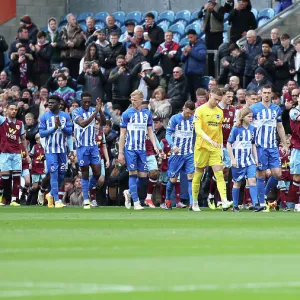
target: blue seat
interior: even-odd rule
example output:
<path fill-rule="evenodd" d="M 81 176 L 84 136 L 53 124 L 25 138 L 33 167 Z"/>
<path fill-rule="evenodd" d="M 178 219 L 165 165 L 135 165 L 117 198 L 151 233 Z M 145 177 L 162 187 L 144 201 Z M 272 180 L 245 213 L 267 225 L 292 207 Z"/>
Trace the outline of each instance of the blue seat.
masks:
<path fill-rule="evenodd" d="M 115 22 L 118 27 L 122 27 L 124 25 L 125 19 L 125 13 L 121 11 L 117 11 L 119 12 L 114 12 L 112 15 L 115 17 L 116 21 L 117 22 Z"/>
<path fill-rule="evenodd" d="M 59 27 L 62 27 L 66 25 L 68 23 L 66 22 L 68 21 L 64 20 L 59 23 Z"/>
<path fill-rule="evenodd" d="M 183 36 L 177 32 L 175 33 L 173 33 L 173 41 L 179 44 Z"/>
<path fill-rule="evenodd" d="M 78 90 L 76 93 L 76 99 L 79 100 L 81 99 L 82 90 Z"/>
<path fill-rule="evenodd" d="M 122 26 L 121 31 L 123 35 L 125 33 L 127 29 L 126 26 Z"/>
<path fill-rule="evenodd" d="M 44 26 L 40 28 L 40 30 L 46 32 L 48 29 L 48 27 L 46 26 Z"/>
<path fill-rule="evenodd" d="M 227 20 L 224 24 L 223 39 L 223 43 L 228 43 L 228 22 Z"/>
<path fill-rule="evenodd" d="M 173 33 L 177 33 L 181 35 L 182 36 L 183 36 L 185 32 L 185 28 L 183 24 L 181 23 L 176 23 L 169 27 L 169 31 L 170 29 Z"/>
<path fill-rule="evenodd" d="M 258 17 L 258 10 L 254 8 L 252 8 L 251 11 L 254 15 L 256 20 Z"/>
<path fill-rule="evenodd" d="M 179 43 L 181 48 L 182 48 L 189 44 L 189 41 L 187 37 L 185 37 L 181 39 Z"/>
<path fill-rule="evenodd" d="M 105 27 L 105 22 L 100 20 L 99 20 L 95 22 L 95 27 L 97 30 L 102 29 Z"/>
<path fill-rule="evenodd" d="M 83 21 L 85 21 L 87 17 L 92 16 L 93 16 L 93 13 L 91 12 L 86 12 L 79 14 L 77 18 L 77 20 L 78 22 Z"/>
<path fill-rule="evenodd" d="M 137 25 L 141 23 L 142 19 L 142 13 L 139 11 L 133 11 L 129 13 L 128 14 L 126 17 L 125 21 L 129 21 L 128 20 L 135 22 L 135 25 Z"/>
<path fill-rule="evenodd" d="M 142 17 L 142 20 L 144 20 L 146 16 L 147 13 L 151 13 L 155 16 L 155 20 L 157 23 L 158 17 L 158 12 L 156 11 L 148 11 L 144 13 Z"/>
<path fill-rule="evenodd" d="M 106 20 L 106 17 L 110 14 L 107 12 L 100 12 L 98 13 L 94 16 L 96 21 L 103 21 L 105 24 Z"/>
<path fill-rule="evenodd" d="M 202 79 L 202 84 L 206 90 L 208 90 L 208 86 L 209 82 L 212 78 L 211 76 L 203 76 Z"/>
<path fill-rule="evenodd" d="M 158 23 L 158 26 L 162 28 L 165 33 L 168 29 L 169 27 L 169 25 L 167 21 L 160 21 L 162 22 Z"/>
<path fill-rule="evenodd" d="M 258 28 L 262 26 L 271 19 L 267 18 L 269 17 L 263 17 L 259 19 L 258 24 Z"/>
<path fill-rule="evenodd" d="M 190 23 L 192 23 L 197 20 L 198 20 L 198 15 L 200 11 L 201 10 L 197 10 L 193 13 L 192 14 L 190 19 Z"/>
<path fill-rule="evenodd" d="M 79 23 L 83 31 L 87 31 L 87 26 L 83 23 Z"/>
<path fill-rule="evenodd" d="M 224 23 L 228 20 L 229 14 L 230 13 L 225 13 L 224 16 Z"/>
<path fill-rule="evenodd" d="M 199 24 L 193 23 L 189 25 L 185 28 L 185 34 L 187 34 L 188 30 L 193 29 L 196 31 L 197 35 L 199 35 L 201 31 L 201 28 Z"/>
<path fill-rule="evenodd" d="M 191 12 L 187 10 L 183 10 L 179 12 L 178 12 L 175 17 L 175 23 L 180 22 L 184 24 L 186 26 L 188 24 L 189 24 L 191 17 Z"/>
<path fill-rule="evenodd" d="M 257 21 L 258 19 L 258 21 L 262 18 L 266 17 L 270 19 L 274 17 L 275 16 L 275 12 L 274 9 L 270 8 L 265 8 L 267 9 L 264 9 L 258 13 Z"/>
<path fill-rule="evenodd" d="M 162 21 L 165 20 L 169 22 L 169 25 L 173 23 L 175 19 L 175 13 L 172 11 L 165 11 L 161 13 L 158 18 L 158 21 Z"/>

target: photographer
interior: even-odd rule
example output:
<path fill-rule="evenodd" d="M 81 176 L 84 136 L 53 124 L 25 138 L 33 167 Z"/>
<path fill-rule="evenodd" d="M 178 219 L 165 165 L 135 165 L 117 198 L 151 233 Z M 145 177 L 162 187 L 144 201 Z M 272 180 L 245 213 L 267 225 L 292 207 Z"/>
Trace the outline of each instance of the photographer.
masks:
<path fill-rule="evenodd" d="M 57 79 L 59 75 L 65 75 L 67 78 L 67 86 L 72 89 L 75 90 L 77 89 L 77 84 L 76 80 L 72 78 L 69 74 L 69 69 L 65 67 L 63 67 L 63 68 L 55 70 L 52 75 L 48 80 L 46 84 L 46 85 L 51 92 L 53 92 L 59 88 L 58 82 Z"/>
<path fill-rule="evenodd" d="M 102 100 L 103 99 L 105 92 L 106 79 L 105 78 L 101 71 L 98 61 L 86 61 L 84 64 L 83 70 L 81 74 L 79 76 L 76 83 L 84 85 L 83 86 L 83 92 L 87 92 L 91 94 L 92 101 L 92 105 L 96 106 L 96 100 L 99 96 Z"/>

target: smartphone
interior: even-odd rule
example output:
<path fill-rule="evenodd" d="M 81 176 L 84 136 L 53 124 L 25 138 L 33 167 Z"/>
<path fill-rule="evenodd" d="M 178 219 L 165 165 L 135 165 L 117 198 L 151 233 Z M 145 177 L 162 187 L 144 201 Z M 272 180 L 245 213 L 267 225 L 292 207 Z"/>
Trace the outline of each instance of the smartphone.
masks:
<path fill-rule="evenodd" d="M 20 99 L 24 104 L 28 104 L 29 100 L 28 98 L 22 98 Z"/>

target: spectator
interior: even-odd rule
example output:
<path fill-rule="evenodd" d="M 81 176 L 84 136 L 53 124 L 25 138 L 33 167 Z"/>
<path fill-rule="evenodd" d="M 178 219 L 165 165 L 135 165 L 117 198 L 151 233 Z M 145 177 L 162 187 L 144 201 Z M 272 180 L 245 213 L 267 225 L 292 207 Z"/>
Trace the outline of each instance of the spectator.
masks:
<path fill-rule="evenodd" d="M 20 26 L 24 26 L 28 30 L 29 38 L 30 43 L 35 44 L 36 44 L 37 40 L 37 36 L 38 30 L 37 26 L 33 23 L 32 22 L 31 17 L 27 15 L 25 15 L 20 18 Z"/>
<path fill-rule="evenodd" d="M 290 37 L 287 33 L 283 34 L 282 35 L 280 39 L 281 41 L 281 46 L 277 51 L 277 61 L 275 61 L 276 69 L 276 76 L 275 74 L 276 82 L 276 89 L 277 91 L 281 91 L 282 87 L 289 79 L 290 78 L 289 65 L 291 58 L 294 52 L 294 47 L 290 42 Z"/>
<path fill-rule="evenodd" d="M 279 29 L 277 28 L 273 28 L 271 31 L 272 48 L 272 52 L 276 54 L 278 49 L 280 48 L 281 44 L 279 37 L 280 36 L 279 33 Z"/>
<path fill-rule="evenodd" d="M 286 85 L 287 89 L 286 91 L 283 91 L 283 103 L 284 105 L 286 101 L 290 101 L 293 102 L 294 100 L 292 96 L 292 91 L 295 89 L 297 89 L 296 81 L 294 80 L 289 80 Z M 283 88 L 282 90 L 284 90 Z"/>
<path fill-rule="evenodd" d="M 21 96 L 20 101 L 18 104 L 17 120 L 18 119 L 24 122 L 25 122 L 25 116 L 29 113 L 33 114 L 35 120 L 37 120 L 39 117 L 39 105 L 36 105 L 33 99 L 31 90 L 27 89 L 23 89 L 22 92 Z"/>
<path fill-rule="evenodd" d="M 92 104 L 94 107 L 96 104 L 96 99 L 98 98 L 103 99 L 105 92 L 106 79 L 102 73 L 98 61 L 94 61 L 90 62 L 85 62 L 83 71 L 79 76 L 77 82 L 78 83 L 83 85 L 83 92 L 87 92 L 91 94 Z"/>
<path fill-rule="evenodd" d="M 205 32 L 205 40 L 207 49 L 212 50 L 218 49 L 223 42 L 223 37 L 224 25 L 223 27 L 225 9 L 221 5 L 216 3 L 216 0 L 211 0 L 202 7 L 198 15 L 199 19 L 203 19 L 202 27 L 202 31 Z"/>
<path fill-rule="evenodd" d="M 134 35 L 133 37 L 129 36 L 128 38 L 129 40 L 130 41 L 125 44 L 127 48 L 129 44 L 135 44 L 137 48 L 137 51 L 141 53 L 143 56 L 147 57 L 151 49 L 151 45 L 150 41 L 146 40 L 144 36 L 144 31 L 143 26 L 137 25 L 134 29 Z"/>
<path fill-rule="evenodd" d="M 18 30 L 18 35 L 17 39 L 10 44 L 8 55 L 11 57 L 11 54 L 17 52 L 20 45 L 22 45 L 24 46 L 27 53 L 30 53 L 31 51 L 29 45 L 30 45 L 28 29 L 24 26 L 21 26 Z"/>
<path fill-rule="evenodd" d="M 244 89 L 238 89 L 236 93 L 236 98 L 237 102 L 235 103 L 235 107 L 239 108 L 243 106 L 245 103 L 245 97 L 246 93 Z"/>
<path fill-rule="evenodd" d="M 279 3 L 278 4 L 276 8 L 275 14 L 278 14 L 290 6 L 294 4 L 293 3 L 292 0 L 279 0 L 275 1 Z"/>
<path fill-rule="evenodd" d="M 239 77 L 235 76 L 231 76 L 229 79 L 229 86 L 233 91 L 233 92 L 235 96 L 237 91 L 240 87 L 240 82 Z"/>
<path fill-rule="evenodd" d="M 113 69 L 110 73 L 108 81 L 112 86 L 112 103 L 115 104 L 119 104 L 121 107 L 122 112 L 123 112 L 128 108 L 129 104 L 129 102 L 130 94 L 132 90 L 132 76 L 129 71 L 129 70 L 126 66 L 125 62 L 125 58 L 123 55 L 119 55 L 116 60 L 117 67 Z"/>
<path fill-rule="evenodd" d="M 72 102 L 69 110 L 70 114 L 71 114 L 74 109 L 79 108 L 79 104 L 78 104 L 77 100 L 73 100 Z"/>
<path fill-rule="evenodd" d="M 97 46 L 95 42 L 91 42 L 86 49 L 85 54 L 85 56 L 81 59 L 79 69 L 79 74 L 81 74 L 83 70 L 84 66 L 84 64 L 88 64 L 86 65 L 91 66 L 92 62 L 95 61 L 99 61 L 99 56 Z"/>
<path fill-rule="evenodd" d="M 153 69 L 148 62 L 143 62 L 138 65 L 132 70 L 133 82 L 133 90 L 137 89 L 143 93 L 143 99 L 148 100 L 152 97 L 153 92 L 159 85 L 159 77 L 153 71 Z"/>
<path fill-rule="evenodd" d="M 112 31 L 109 38 L 110 40 L 109 45 L 103 48 L 101 48 L 99 55 L 101 67 L 105 68 L 105 76 L 108 77 L 112 69 L 116 67 L 116 58 L 120 55 L 126 55 L 126 50 L 122 43 L 118 42 L 119 36 L 117 32 L 113 31 Z"/>
<path fill-rule="evenodd" d="M 149 63 L 152 64 L 153 57 L 157 50 L 159 46 L 164 40 L 164 32 L 161 27 L 157 26 L 155 22 L 155 18 L 153 14 L 153 13 L 150 12 L 146 14 L 145 19 L 145 25 L 143 25 L 144 31 L 144 35 L 146 40 L 150 41 L 151 45 L 151 49 L 148 54 L 146 58 Z"/>
<path fill-rule="evenodd" d="M 300 91 L 300 90 L 295 88 L 291 92 L 291 98 L 287 98 L 285 101 L 283 110 L 282 115 L 282 123 L 286 134 L 292 134 L 292 132 L 290 124 L 290 116 L 289 118 L 290 111 L 293 107 L 297 106 L 298 102 L 298 98 Z"/>
<path fill-rule="evenodd" d="M 121 35 L 119 41 L 123 43 L 129 42 L 130 40 L 129 38 L 134 36 L 134 32 L 135 24 L 133 21 L 127 20 L 124 25 L 125 25 L 127 30 L 126 30 L 124 34 Z"/>
<path fill-rule="evenodd" d="M 105 135 L 105 137 L 108 153 L 111 160 L 113 158 L 112 154 L 112 150 L 116 147 L 116 143 L 118 135 L 116 131 L 112 129 L 112 123 L 109 119 L 108 121 L 107 119 L 106 124 L 103 128 L 103 131 Z"/>
<path fill-rule="evenodd" d="M 11 60 L 9 65 L 9 69 L 11 72 L 11 81 L 12 85 L 17 85 L 21 87 L 22 89 L 27 87 L 27 85 L 28 81 L 33 79 L 33 62 L 34 64 L 33 56 L 30 54 L 26 53 L 26 48 L 25 46 L 21 44 L 18 48 L 17 53 L 12 53 L 11 56 Z"/>
<path fill-rule="evenodd" d="M 181 49 L 179 44 L 173 41 L 173 32 L 169 30 L 167 30 L 164 35 L 165 40 L 164 43 L 160 44 L 154 56 L 154 61 L 159 64 L 162 68 L 164 77 L 167 79 L 167 84 L 171 77 L 174 68 L 179 65 L 181 58 Z"/>
<path fill-rule="evenodd" d="M 163 120 L 156 116 L 154 116 L 153 119 L 154 128 L 154 132 L 159 142 L 166 137 L 166 129 L 163 125 Z"/>
<path fill-rule="evenodd" d="M 30 145 L 30 150 L 36 144 L 36 140 L 35 137 L 37 133 L 38 135 L 39 129 L 38 127 L 39 125 L 37 121 L 37 120 L 32 113 L 27 113 L 25 116 L 25 128 L 26 140 L 29 141 Z"/>
<path fill-rule="evenodd" d="M 133 43 L 129 43 L 127 47 L 127 53 L 125 57 L 125 60 L 129 71 L 132 71 L 135 66 L 140 63 L 141 63 L 147 59 L 145 57 L 141 52 L 137 51 L 137 45 Z"/>
<path fill-rule="evenodd" d="M 187 34 L 189 40 L 189 44 L 183 50 L 182 54 L 181 59 L 184 64 L 183 71 L 188 80 L 189 88 L 189 92 L 192 100 L 195 102 L 196 100 L 195 91 L 200 87 L 202 87 L 202 79 L 205 72 L 206 64 L 206 47 L 203 41 L 197 39 L 197 34 L 194 29 L 190 29 Z"/>
<path fill-rule="evenodd" d="M 39 98 L 37 102 L 36 100 L 36 103 L 39 107 L 39 116 L 46 112 L 46 108 L 48 100 L 49 95 L 49 91 L 47 87 L 48 86 L 42 86 L 40 89 Z"/>
<path fill-rule="evenodd" d="M 217 82 L 217 80 L 213 78 L 211 78 L 208 84 L 208 91 L 210 91 L 218 87 Z"/>
<path fill-rule="evenodd" d="M 8 49 L 8 46 L 5 40 L 4 36 L 0 35 L 0 71 L 4 69 L 5 65 L 5 58 L 4 51 L 5 53 Z"/>
<path fill-rule="evenodd" d="M 107 102 L 107 107 L 108 107 L 112 123 L 113 123 L 113 126 L 119 129 L 121 119 L 122 109 L 120 105 L 118 104 L 111 105 L 113 104 L 110 101 L 108 104 Z"/>
<path fill-rule="evenodd" d="M 86 24 L 87 30 L 84 32 L 83 33 L 86 40 L 91 36 L 93 35 L 96 30 L 95 25 L 95 21 L 94 17 L 90 16 L 86 18 Z"/>
<path fill-rule="evenodd" d="M 51 66 L 51 72 L 53 72 L 60 67 L 61 61 L 60 55 L 61 55 L 60 49 L 58 46 L 59 33 L 57 29 L 57 20 L 53 17 L 51 17 L 48 21 L 48 29 L 46 32 L 46 40 L 50 42 L 52 47 Z"/>
<path fill-rule="evenodd" d="M 3 70 L 0 74 L 0 89 L 4 90 L 10 87 L 11 86 L 11 82 L 8 77 L 8 73 L 7 72 Z"/>
<path fill-rule="evenodd" d="M 166 92 L 165 90 L 161 88 L 156 88 L 158 89 L 155 89 L 149 102 L 150 108 L 153 118 L 156 117 L 161 120 L 161 121 L 166 129 L 167 126 L 172 113 L 172 107 L 169 101 L 169 99 L 166 99 Z"/>
<path fill-rule="evenodd" d="M 249 0 L 239 0 L 238 3 L 237 7 L 232 10 L 229 15 L 228 20 L 229 25 L 231 25 L 230 38 L 230 43 L 234 43 L 244 36 L 246 36 L 247 31 L 251 30 L 255 30 L 257 27 L 257 23 L 255 17 L 251 11 L 251 7 L 250 9 L 248 5 L 249 4 Z"/>
<path fill-rule="evenodd" d="M 71 206 L 82 206 L 83 202 L 82 188 L 81 185 L 81 176 L 79 176 L 77 175 L 74 179 L 74 185 L 71 190 L 66 191 L 64 195 L 63 202 L 68 204 Z"/>
<path fill-rule="evenodd" d="M 57 80 L 59 88 L 53 94 L 58 96 L 65 101 L 68 107 L 69 107 L 76 96 L 76 94 L 74 90 L 67 86 L 67 78 L 64 74 L 60 74 L 59 76 L 58 74 Z"/>
<path fill-rule="evenodd" d="M 61 57 L 63 61 L 63 66 L 69 68 L 70 76 L 76 79 L 79 73 L 79 65 L 80 61 L 84 54 L 84 44 L 85 40 L 80 25 L 77 23 L 76 18 L 73 14 L 67 14 L 67 25 L 62 28 L 59 38 L 58 44 L 61 49 Z"/>
<path fill-rule="evenodd" d="M 163 76 L 163 69 L 159 66 L 154 66 L 153 69 L 153 73 L 155 73 L 159 78 L 159 86 L 157 87 L 163 88 L 165 91 L 167 88 L 167 80 L 165 76 Z"/>
<path fill-rule="evenodd" d="M 272 83 L 267 79 L 265 71 L 263 68 L 260 67 L 256 69 L 255 74 L 255 78 L 249 84 L 247 88 L 247 91 L 252 90 L 256 92 L 257 94 L 259 90 L 260 90 L 266 85 L 272 85 Z"/>
<path fill-rule="evenodd" d="M 121 29 L 115 24 L 115 20 L 114 16 L 110 15 L 106 17 L 106 26 L 104 28 L 105 34 L 107 39 L 109 39 L 111 35 L 112 31 L 113 32 L 117 33 L 118 37 L 120 37 L 122 32 L 121 33 Z"/>
<path fill-rule="evenodd" d="M 57 79 L 59 75 L 65 75 L 67 79 L 67 86 L 72 89 L 75 90 L 77 89 L 77 84 L 76 80 L 71 77 L 69 73 L 69 69 L 65 67 L 62 68 L 54 71 L 51 77 L 50 76 L 46 84 L 48 88 L 51 92 L 53 92 L 59 88 L 58 81 Z"/>
<path fill-rule="evenodd" d="M 255 31 L 253 30 L 249 30 L 246 34 L 247 44 L 246 42 L 245 47 L 243 51 L 245 51 L 245 68 L 243 82 L 243 88 L 247 88 L 248 84 L 251 82 L 254 77 L 253 62 L 255 58 L 256 57 L 261 54 L 262 50 L 261 37 L 257 36 Z"/>
<path fill-rule="evenodd" d="M 186 76 L 182 74 L 182 69 L 178 67 L 175 67 L 173 71 L 173 75 L 168 83 L 167 96 L 168 99 L 169 97 L 172 108 L 172 115 L 173 115 L 181 110 L 187 98 L 188 92 L 188 80 Z"/>
<path fill-rule="evenodd" d="M 276 54 L 272 52 L 272 41 L 269 39 L 264 39 L 262 42 L 262 53 L 255 57 L 252 68 L 254 72 L 259 67 L 263 68 L 267 77 L 269 81 L 274 82 L 275 77 L 276 67 L 274 63 L 275 62 L 277 58 Z"/>
<path fill-rule="evenodd" d="M 208 95 L 205 89 L 201 88 L 197 89 L 196 93 L 197 103 L 196 101 L 195 106 L 196 108 L 206 103 L 208 99 Z"/>
<path fill-rule="evenodd" d="M 102 30 L 97 30 L 89 37 L 85 43 L 86 48 L 90 43 L 95 42 L 97 46 L 98 50 L 99 53 L 100 51 L 100 49 L 105 47 L 110 44 L 109 43 L 106 39 L 106 37 L 104 29 L 100 29 Z"/>
<path fill-rule="evenodd" d="M 237 76 L 240 80 L 241 82 L 245 67 L 245 57 L 244 52 L 240 51 L 240 48 L 235 44 L 231 44 L 229 47 L 229 51 L 230 55 L 222 59 L 221 62 L 220 75 L 218 81 L 218 82 L 222 84 L 226 84 L 231 76 Z"/>
<path fill-rule="evenodd" d="M 34 59 L 34 63 L 33 68 L 34 69 L 35 81 L 34 81 L 37 86 L 40 87 L 46 83 L 50 75 L 50 68 L 52 52 L 52 48 L 50 43 L 46 39 L 46 34 L 44 31 L 40 31 L 39 33 L 38 31 L 37 38 L 38 42 L 35 46 L 31 44 L 30 47 L 32 51 Z"/>
<path fill-rule="evenodd" d="M 289 66 L 289 70 L 292 77 L 293 75 L 293 78 L 297 83 L 299 87 L 300 83 L 300 40 L 297 40 L 295 43 L 295 50 L 291 58 Z"/>

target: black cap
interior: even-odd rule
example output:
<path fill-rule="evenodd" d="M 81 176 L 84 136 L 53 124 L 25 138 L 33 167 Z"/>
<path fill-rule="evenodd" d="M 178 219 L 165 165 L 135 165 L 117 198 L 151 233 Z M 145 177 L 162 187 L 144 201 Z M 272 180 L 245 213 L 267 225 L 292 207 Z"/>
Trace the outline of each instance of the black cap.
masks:
<path fill-rule="evenodd" d="M 189 29 L 187 33 L 188 36 L 190 34 L 197 35 L 196 31 L 193 29 Z"/>
<path fill-rule="evenodd" d="M 135 26 L 135 25 L 134 21 L 130 20 L 128 20 L 123 24 L 126 26 L 132 25 Z"/>

